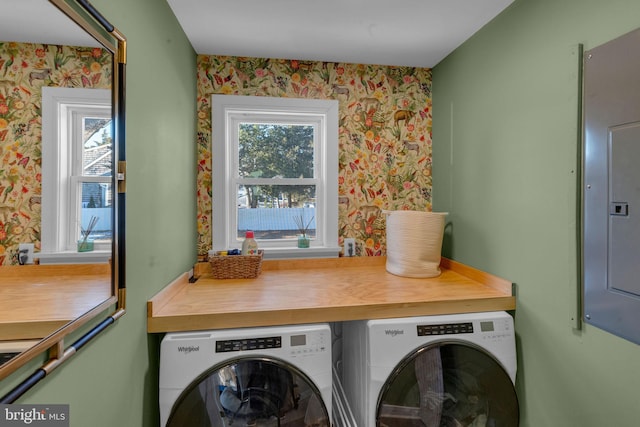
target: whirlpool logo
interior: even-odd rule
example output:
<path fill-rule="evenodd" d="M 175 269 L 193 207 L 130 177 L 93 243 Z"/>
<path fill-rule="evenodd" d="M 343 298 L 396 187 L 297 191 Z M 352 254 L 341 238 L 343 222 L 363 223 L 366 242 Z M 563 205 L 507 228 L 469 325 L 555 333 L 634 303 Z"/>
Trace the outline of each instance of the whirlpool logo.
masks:
<path fill-rule="evenodd" d="M 179 353 L 188 354 L 192 352 L 198 352 L 199 350 L 199 346 L 180 346 L 179 345 L 178 350 Z"/>
<path fill-rule="evenodd" d="M 402 335 L 404 334 L 404 330 L 400 329 L 387 329 L 386 331 L 385 329 L 385 334 L 390 336 L 393 337 L 397 336 L 398 335 Z"/>

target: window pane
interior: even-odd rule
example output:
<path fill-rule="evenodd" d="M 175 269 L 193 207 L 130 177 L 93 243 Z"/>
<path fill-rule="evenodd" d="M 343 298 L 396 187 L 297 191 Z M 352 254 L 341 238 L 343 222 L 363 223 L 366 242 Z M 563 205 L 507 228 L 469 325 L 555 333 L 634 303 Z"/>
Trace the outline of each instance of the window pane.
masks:
<path fill-rule="evenodd" d="M 102 183 L 84 182 L 82 185 L 80 238 L 84 236 L 83 230 L 89 233 L 90 238 L 96 240 L 112 240 L 112 185 L 109 183 Z"/>
<path fill-rule="evenodd" d="M 83 117 L 83 151 L 82 155 L 83 161 L 83 170 L 82 174 L 85 176 L 112 176 L 112 133 L 111 118 Z"/>
<path fill-rule="evenodd" d="M 237 221 L 237 237 L 240 241 L 244 238 L 246 230 L 254 231 L 256 239 L 266 240 L 271 239 L 295 239 L 301 232 L 300 228 L 306 228 L 306 236 L 313 239 L 316 235 L 316 217 L 315 213 L 316 191 L 315 186 L 293 185 L 286 186 L 282 185 L 239 185 L 237 189 L 238 212 Z"/>
<path fill-rule="evenodd" d="M 289 125 L 275 124 L 241 123 L 239 129 L 238 151 L 239 155 L 239 177 L 265 178 L 314 178 L 314 126 L 308 125 Z"/>

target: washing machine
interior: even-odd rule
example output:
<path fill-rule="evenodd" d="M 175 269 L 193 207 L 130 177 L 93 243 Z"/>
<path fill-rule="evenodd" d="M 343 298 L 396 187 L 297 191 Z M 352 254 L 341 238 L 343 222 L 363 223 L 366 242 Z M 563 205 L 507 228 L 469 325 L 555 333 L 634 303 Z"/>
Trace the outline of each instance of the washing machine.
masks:
<path fill-rule="evenodd" d="M 285 326 L 171 333 L 166 334 L 161 343 L 159 379 L 159 401 L 161 426 L 183 427 L 234 426 L 320 426 L 330 426 L 332 402 L 332 373 L 331 332 L 328 324 L 310 324 Z"/>
<path fill-rule="evenodd" d="M 507 312 L 478 313 L 345 322 L 343 328 L 342 380 L 345 393 L 359 427 L 467 426 L 516 427 L 519 422 L 519 407 L 514 385 L 517 365 L 513 319 Z"/>

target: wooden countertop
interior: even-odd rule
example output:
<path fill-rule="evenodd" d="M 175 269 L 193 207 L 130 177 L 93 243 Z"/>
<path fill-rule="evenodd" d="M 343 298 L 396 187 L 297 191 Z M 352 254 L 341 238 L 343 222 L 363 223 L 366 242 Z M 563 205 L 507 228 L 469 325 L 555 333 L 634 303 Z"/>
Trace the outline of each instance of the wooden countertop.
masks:
<path fill-rule="evenodd" d="M 380 318 L 387 318 L 486 311 L 514 310 L 516 305 L 511 282 L 444 258 L 441 263 L 442 274 L 438 278 L 421 279 L 398 277 L 385 270 L 386 257 L 358 257 L 346 258 L 294 260 L 264 260 L 261 275 L 255 279 L 234 279 L 220 280 L 211 278 L 209 263 L 198 263 L 193 270 L 198 280 L 191 284 L 185 272 L 147 302 L 147 329 L 150 333 L 325 322 Z"/>
<path fill-rule="evenodd" d="M 111 268 L 108 263 L 100 264 L 46 265 L 5 266 L 0 267 L 0 341 L 11 340 L 40 339 L 48 336 L 67 323 L 78 318 L 105 301 L 112 297 Z"/>

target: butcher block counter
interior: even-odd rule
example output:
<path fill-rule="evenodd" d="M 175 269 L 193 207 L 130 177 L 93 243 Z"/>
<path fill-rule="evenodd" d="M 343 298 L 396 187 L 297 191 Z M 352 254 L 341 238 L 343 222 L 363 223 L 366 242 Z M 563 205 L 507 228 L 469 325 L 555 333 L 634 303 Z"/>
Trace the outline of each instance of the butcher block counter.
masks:
<path fill-rule="evenodd" d="M 34 265 L 4 266 L 0 267 L 0 341 L 40 339 L 48 336 L 61 327 L 85 314 L 100 305 L 114 302 L 111 278 L 111 267 L 109 263 L 98 264 Z"/>
<path fill-rule="evenodd" d="M 151 333 L 326 322 L 491 311 L 514 310 L 516 305 L 511 282 L 448 259 L 443 258 L 441 264 L 442 274 L 437 278 L 419 279 L 396 276 L 386 272 L 386 257 L 356 257 L 346 258 L 291 260 L 265 260 L 262 264 L 262 272 L 256 279 L 212 279 L 209 263 L 197 263 L 194 268 L 194 280 L 190 281 L 187 272 L 179 277 L 147 302 L 148 317 L 147 330 Z"/>

